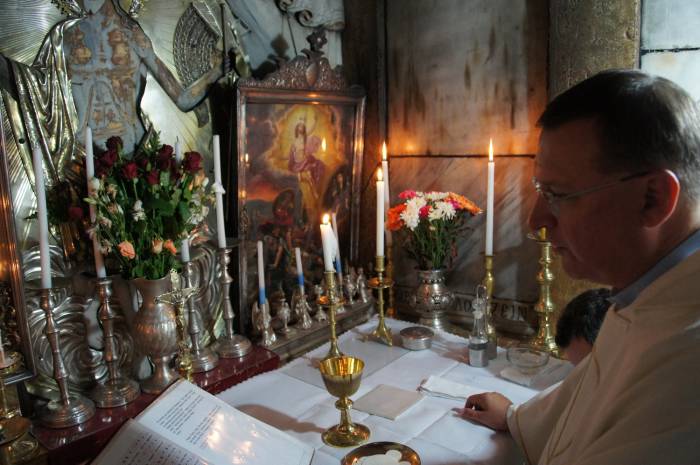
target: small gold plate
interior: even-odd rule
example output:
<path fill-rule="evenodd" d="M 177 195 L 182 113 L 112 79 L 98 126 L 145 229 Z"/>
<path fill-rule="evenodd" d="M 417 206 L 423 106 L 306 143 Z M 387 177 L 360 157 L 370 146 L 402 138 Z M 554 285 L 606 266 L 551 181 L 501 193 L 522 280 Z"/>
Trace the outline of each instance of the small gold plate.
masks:
<path fill-rule="evenodd" d="M 341 461 L 341 465 L 356 465 L 361 458 L 376 455 L 383 455 L 390 451 L 397 451 L 401 453 L 401 457 L 400 461 L 407 462 L 411 465 L 421 465 L 421 461 L 419 455 L 412 449 L 402 444 L 393 442 L 375 442 L 366 444 L 355 449 L 346 455 Z"/>

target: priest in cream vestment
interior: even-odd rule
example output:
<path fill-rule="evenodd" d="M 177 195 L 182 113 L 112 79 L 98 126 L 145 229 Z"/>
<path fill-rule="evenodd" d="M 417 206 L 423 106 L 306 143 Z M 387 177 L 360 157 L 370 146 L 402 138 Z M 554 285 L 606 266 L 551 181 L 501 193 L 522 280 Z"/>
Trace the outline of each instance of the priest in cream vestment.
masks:
<path fill-rule="evenodd" d="M 590 355 L 560 384 L 517 407 L 499 393 L 479 394 L 468 398 L 462 416 L 498 430 L 508 430 L 521 447 L 528 463 L 545 465 L 700 464 L 700 242 L 700 111 L 690 96 L 672 82 L 637 71 L 606 71 L 584 81 L 551 101 L 539 122 L 543 127 L 533 180 L 538 197 L 528 220 L 533 230 L 544 226 L 568 274 L 610 285 L 613 289 L 612 303 Z"/>

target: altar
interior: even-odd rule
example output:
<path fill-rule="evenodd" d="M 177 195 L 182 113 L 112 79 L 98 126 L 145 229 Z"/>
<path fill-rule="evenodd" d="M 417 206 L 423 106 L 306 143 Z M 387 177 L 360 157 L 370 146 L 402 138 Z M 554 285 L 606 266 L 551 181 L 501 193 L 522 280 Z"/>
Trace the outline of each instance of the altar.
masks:
<path fill-rule="evenodd" d="M 538 391 L 509 382 L 498 375 L 507 365 L 504 348 L 499 348 L 498 358 L 484 368 L 473 368 L 466 363 L 467 339 L 437 330 L 431 349 L 412 351 L 402 348 L 397 337 L 400 330 L 413 324 L 388 318 L 387 323 L 394 334 L 394 346 L 390 347 L 366 338 L 378 323 L 376 317 L 338 337 L 341 352 L 363 359 L 366 363 L 359 391 L 351 397 L 355 401 L 381 384 L 414 391 L 431 375 L 468 386 L 476 392 L 499 391 L 517 403 L 523 402 L 535 395 Z M 354 448 L 334 448 L 324 444 L 321 437 L 323 431 L 339 422 L 339 412 L 334 406 L 335 399 L 326 390 L 316 364 L 328 352 L 328 343 L 276 370 L 256 376 L 219 394 L 221 399 L 242 411 L 283 431 L 315 448 L 313 465 L 335 465 Z M 351 410 L 352 421 L 366 425 L 372 431 L 368 442 L 388 441 L 404 444 L 416 451 L 424 465 L 462 463 L 519 464 L 524 460 L 516 444 L 507 433 L 499 433 L 461 418 L 454 410 L 463 406 L 463 402 L 435 396 L 426 395 L 393 421 L 356 410 Z"/>

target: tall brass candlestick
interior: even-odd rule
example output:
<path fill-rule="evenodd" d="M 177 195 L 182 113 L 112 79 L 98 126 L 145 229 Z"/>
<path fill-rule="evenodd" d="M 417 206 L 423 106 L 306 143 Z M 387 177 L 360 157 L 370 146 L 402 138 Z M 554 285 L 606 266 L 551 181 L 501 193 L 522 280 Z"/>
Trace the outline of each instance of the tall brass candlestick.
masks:
<path fill-rule="evenodd" d="M 188 331 L 191 341 L 192 372 L 197 373 L 209 371 L 218 366 L 219 358 L 209 347 L 203 346 L 200 338 L 201 328 L 201 316 L 193 297 L 187 301 L 188 325 Z M 184 285 L 186 288 L 193 287 L 194 277 L 194 264 L 189 261 L 184 264 L 183 276 L 184 280 Z"/>
<path fill-rule="evenodd" d="M 220 274 L 219 276 L 223 301 L 223 318 L 225 325 L 225 334 L 217 340 L 216 350 L 219 356 L 223 358 L 237 358 L 247 355 L 252 349 L 252 343 L 244 336 L 235 334 L 233 328 L 234 314 L 230 299 L 230 286 L 234 279 L 229 275 L 228 267 L 230 260 L 231 247 L 226 247 L 218 249 L 220 268 Z"/>
<path fill-rule="evenodd" d="M 554 276 L 551 270 L 552 256 L 551 244 L 546 237 L 546 229 L 541 227 L 536 236 L 528 235 L 540 245 L 541 251 L 541 256 L 539 261 L 541 268 L 537 276 L 537 280 L 540 286 L 540 296 L 535 308 L 539 318 L 539 327 L 538 332 L 532 342 L 532 345 L 558 356 L 558 348 L 555 342 L 552 328 L 551 315 L 555 310 L 555 306 L 551 296 L 551 285 L 554 279 Z"/>
<path fill-rule="evenodd" d="M 90 397 L 98 408 L 110 408 L 124 405 L 133 401 L 140 395 L 140 389 L 138 384 L 135 380 L 120 375 L 118 368 L 119 355 L 116 348 L 114 332 L 114 321 L 115 315 L 110 305 L 111 289 L 111 280 L 107 278 L 100 278 L 97 282 L 100 305 L 98 315 L 99 319 L 102 324 L 104 345 L 103 357 L 108 369 L 108 376 L 106 380 L 98 384 L 90 393 Z"/>
<path fill-rule="evenodd" d="M 40 298 L 40 305 L 45 314 L 46 320 L 46 326 L 45 333 L 52 351 L 53 377 L 58 386 L 60 394 L 60 400 L 51 400 L 42 408 L 39 414 L 39 422 L 50 428 L 64 428 L 73 426 L 83 423 L 92 417 L 95 412 L 94 404 L 88 399 L 78 394 L 69 393 L 67 386 L 68 374 L 60 351 L 59 332 L 52 313 L 54 307 L 50 289 L 42 288 Z"/>
<path fill-rule="evenodd" d="M 370 288 L 377 289 L 378 298 L 377 302 L 379 317 L 378 327 L 372 332 L 371 336 L 375 337 L 389 346 L 393 346 L 393 340 L 391 330 L 385 325 L 384 304 L 384 297 L 383 299 L 384 289 L 393 287 L 393 281 L 384 276 L 383 274 L 385 270 L 384 262 L 385 256 L 376 256 L 376 268 L 377 276 L 369 280 L 368 285 Z"/>
<path fill-rule="evenodd" d="M 335 280 L 335 271 L 326 271 L 325 274 L 326 294 L 318 297 L 317 303 L 328 308 L 329 323 L 330 329 L 330 346 L 328 354 L 324 359 L 328 359 L 334 357 L 338 357 L 343 355 L 340 351 L 338 347 L 336 329 L 336 310 L 344 304 L 344 300 L 341 294 L 340 297 L 337 292 Z"/>
<path fill-rule="evenodd" d="M 386 246 L 386 277 L 388 281 L 393 283 L 393 273 L 394 269 L 393 262 L 393 242 L 389 242 Z M 396 316 L 396 313 L 394 301 L 394 290 L 393 285 L 389 287 L 388 298 L 388 307 L 385 315 L 392 318 Z"/>
<path fill-rule="evenodd" d="M 493 307 L 493 290 L 494 286 L 493 261 L 493 255 L 484 255 L 484 261 L 485 275 L 482 282 L 486 289 L 486 312 L 485 310 L 486 334 L 488 339 L 487 346 L 487 355 L 490 360 L 497 358 L 497 336 L 492 317 Z"/>

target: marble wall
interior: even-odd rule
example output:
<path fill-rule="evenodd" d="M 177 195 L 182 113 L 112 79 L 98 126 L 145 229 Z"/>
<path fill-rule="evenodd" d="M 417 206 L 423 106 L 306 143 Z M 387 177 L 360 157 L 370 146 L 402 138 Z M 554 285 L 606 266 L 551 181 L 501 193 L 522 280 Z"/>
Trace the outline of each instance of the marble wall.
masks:
<path fill-rule="evenodd" d="M 700 30 L 697 26 L 700 22 L 700 2 L 691 2 L 683 0 L 645 0 L 642 5 L 641 64 L 643 70 L 669 78 L 686 89 L 696 100 L 700 100 L 700 41 Z"/>
<path fill-rule="evenodd" d="M 535 278 L 539 253 L 537 246 L 527 239 L 527 214 L 534 198 L 530 182 L 538 134 L 535 123 L 547 100 L 547 1 L 478 0 L 467 2 L 459 0 L 427 1 L 419 0 L 387 0 L 387 23 L 388 143 L 389 148 L 392 204 L 396 203 L 398 194 L 404 189 L 454 191 L 465 195 L 481 206 L 485 206 L 488 137 L 493 137 L 496 156 L 495 235 L 494 241 L 496 286 L 493 294 L 498 298 L 533 303 L 539 295 Z M 483 259 L 485 214 L 470 220 L 471 233 L 459 239 L 458 257 L 450 273 L 448 284 L 460 294 L 470 295 L 483 277 Z M 395 260 L 397 285 L 408 288 L 415 284 L 414 263 L 399 250 Z"/>

